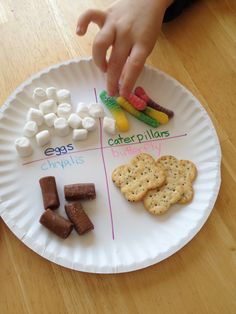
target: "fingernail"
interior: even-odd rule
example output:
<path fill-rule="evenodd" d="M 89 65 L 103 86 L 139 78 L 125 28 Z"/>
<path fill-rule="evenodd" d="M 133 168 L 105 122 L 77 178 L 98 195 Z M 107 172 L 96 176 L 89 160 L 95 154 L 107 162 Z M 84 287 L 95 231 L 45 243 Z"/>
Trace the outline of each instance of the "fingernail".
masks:
<path fill-rule="evenodd" d="M 79 35 L 81 30 L 79 26 L 77 26 L 76 30 L 76 34 L 78 34 Z"/>
<path fill-rule="evenodd" d="M 122 97 L 126 98 L 128 95 L 129 94 L 127 90 L 123 88 L 121 88 L 119 93 Z"/>
<path fill-rule="evenodd" d="M 104 64 L 102 66 L 102 70 L 105 74 L 107 71 L 107 66 L 108 65 Z"/>
<path fill-rule="evenodd" d="M 110 89 L 108 87 L 107 92 L 108 90 L 108 95 L 114 97 L 116 94 L 116 90 L 114 88 Z"/>
<path fill-rule="evenodd" d="M 115 92 L 113 91 L 108 91 L 108 95 L 112 97 L 116 96 L 115 95 Z"/>

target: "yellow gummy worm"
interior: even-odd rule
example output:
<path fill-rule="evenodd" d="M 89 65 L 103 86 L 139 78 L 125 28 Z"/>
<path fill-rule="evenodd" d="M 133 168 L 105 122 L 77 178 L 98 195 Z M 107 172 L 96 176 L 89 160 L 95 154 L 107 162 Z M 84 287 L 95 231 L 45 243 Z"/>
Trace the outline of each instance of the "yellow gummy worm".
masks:
<path fill-rule="evenodd" d="M 124 132 L 128 131 L 129 129 L 129 124 L 126 116 L 125 113 L 117 102 L 115 98 L 113 97 L 108 96 L 107 92 L 106 91 L 102 91 L 99 96 L 100 96 L 100 98 L 104 104 L 110 111 L 112 115 L 116 122 L 116 125 L 119 131 Z"/>
<path fill-rule="evenodd" d="M 164 124 L 168 123 L 169 119 L 168 115 L 167 114 L 160 111 L 154 109 L 148 106 L 146 106 L 145 110 L 142 111 L 142 112 L 151 117 L 157 120 L 162 124 Z"/>
<path fill-rule="evenodd" d="M 161 124 L 157 120 L 149 116 L 142 112 L 135 109 L 125 98 L 121 97 L 117 97 L 117 99 L 116 99 L 118 104 L 132 115 L 139 120 L 155 128 L 159 126 Z"/>

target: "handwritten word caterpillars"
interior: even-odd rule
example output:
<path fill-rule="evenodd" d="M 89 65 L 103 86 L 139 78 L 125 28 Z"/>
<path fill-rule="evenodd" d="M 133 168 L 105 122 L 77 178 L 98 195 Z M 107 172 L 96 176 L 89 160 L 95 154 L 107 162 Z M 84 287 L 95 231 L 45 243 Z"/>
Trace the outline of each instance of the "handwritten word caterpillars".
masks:
<path fill-rule="evenodd" d="M 51 169 L 60 169 L 64 170 L 64 169 L 82 165 L 83 164 L 85 163 L 84 157 L 80 156 L 67 156 L 69 157 L 57 160 L 45 160 L 41 165 L 41 170 L 45 171 Z"/>
<path fill-rule="evenodd" d="M 166 131 L 154 131 L 151 129 L 149 129 L 142 133 L 140 133 L 125 137 L 118 134 L 118 136 L 114 138 L 109 138 L 108 141 L 108 145 L 111 146 L 123 144 L 125 144 L 140 143 L 151 140 L 161 138 L 166 138 L 170 136 L 170 134 L 168 130 Z"/>

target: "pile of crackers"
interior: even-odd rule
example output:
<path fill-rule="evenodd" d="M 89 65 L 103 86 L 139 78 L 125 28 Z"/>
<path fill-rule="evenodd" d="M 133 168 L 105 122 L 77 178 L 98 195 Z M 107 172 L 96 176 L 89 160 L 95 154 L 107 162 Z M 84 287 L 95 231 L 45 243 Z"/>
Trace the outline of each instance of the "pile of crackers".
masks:
<path fill-rule="evenodd" d="M 151 155 L 144 153 L 140 153 L 133 158 L 129 163 L 118 167 L 112 172 L 112 179 L 115 184 L 121 191 L 127 200 L 133 202 L 137 202 L 142 201 L 146 210 L 154 215 L 159 215 L 165 213 L 175 203 L 183 204 L 189 203 L 193 199 L 194 191 L 192 184 L 197 175 L 197 169 L 193 162 L 186 160 L 179 160 L 175 157 L 170 155 L 163 156 L 156 160 Z"/>

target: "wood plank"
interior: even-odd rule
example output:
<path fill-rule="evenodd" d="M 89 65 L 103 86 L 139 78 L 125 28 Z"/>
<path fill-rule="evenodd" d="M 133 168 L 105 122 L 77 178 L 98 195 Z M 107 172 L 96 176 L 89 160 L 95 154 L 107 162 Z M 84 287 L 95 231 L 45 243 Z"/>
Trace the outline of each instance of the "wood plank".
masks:
<path fill-rule="evenodd" d="M 38 255 L 28 248 L 9 231 L 7 229 L 7 233 L 5 237 L 6 245 L 6 250 L 10 257 L 10 261 L 20 286 L 20 290 L 23 295 L 19 300 L 24 300 L 27 309 L 26 313 L 46 313 L 59 313 L 63 314 L 67 312 L 67 310 L 59 288 L 55 279 L 54 273 L 52 269 L 52 264 Z M 25 313 L 25 311 L 18 306 L 16 311 L 11 313 Z M 5 283 L 3 288 L 6 289 Z M 4 292 L 9 294 L 9 291 Z"/>
<path fill-rule="evenodd" d="M 236 93 L 236 0 L 198 0 L 175 20 L 163 26 L 157 44 L 146 62 L 150 65 L 156 67 L 174 77 L 197 97 L 212 119 L 219 137 L 222 151 L 222 182 L 220 192 L 211 215 L 199 233 L 180 251 L 162 262 L 147 268 L 135 272 L 113 275 L 88 274 L 67 269 L 44 259 L 28 248 L 18 239 L 12 233 L 0 218 L 0 312 L 4 314 L 19 313 L 48 313 L 105 313 L 153 314 L 159 312 L 164 314 L 197 313 L 216 314 L 220 313 L 235 314 L 236 310 L 235 288 L 236 284 L 236 165 L 235 161 L 236 151 L 236 109 L 235 105 Z M 103 9 L 113 2 L 112 0 L 65 1 L 61 0 L 25 0 L 19 1 L 5 0 L 0 2 L 0 34 L 1 38 L 0 55 L 1 68 L 0 75 L 0 103 L 3 103 L 10 93 L 32 74 L 53 64 L 77 57 L 89 56 L 94 38 L 98 30 L 97 25 L 91 25 L 85 37 L 78 37 L 75 33 L 76 22 L 80 13 L 91 7 Z"/>
<path fill-rule="evenodd" d="M 0 285 L 0 307 L 1 313 L 30 313 L 28 306 L 27 301 L 21 288 L 21 282 L 19 276 L 15 267 L 14 266 L 14 262 L 10 253 L 7 246 L 7 232 L 10 233 L 6 228 L 1 218 L 0 219 L 0 259 L 1 263 L 0 280 L 1 284 Z"/>

